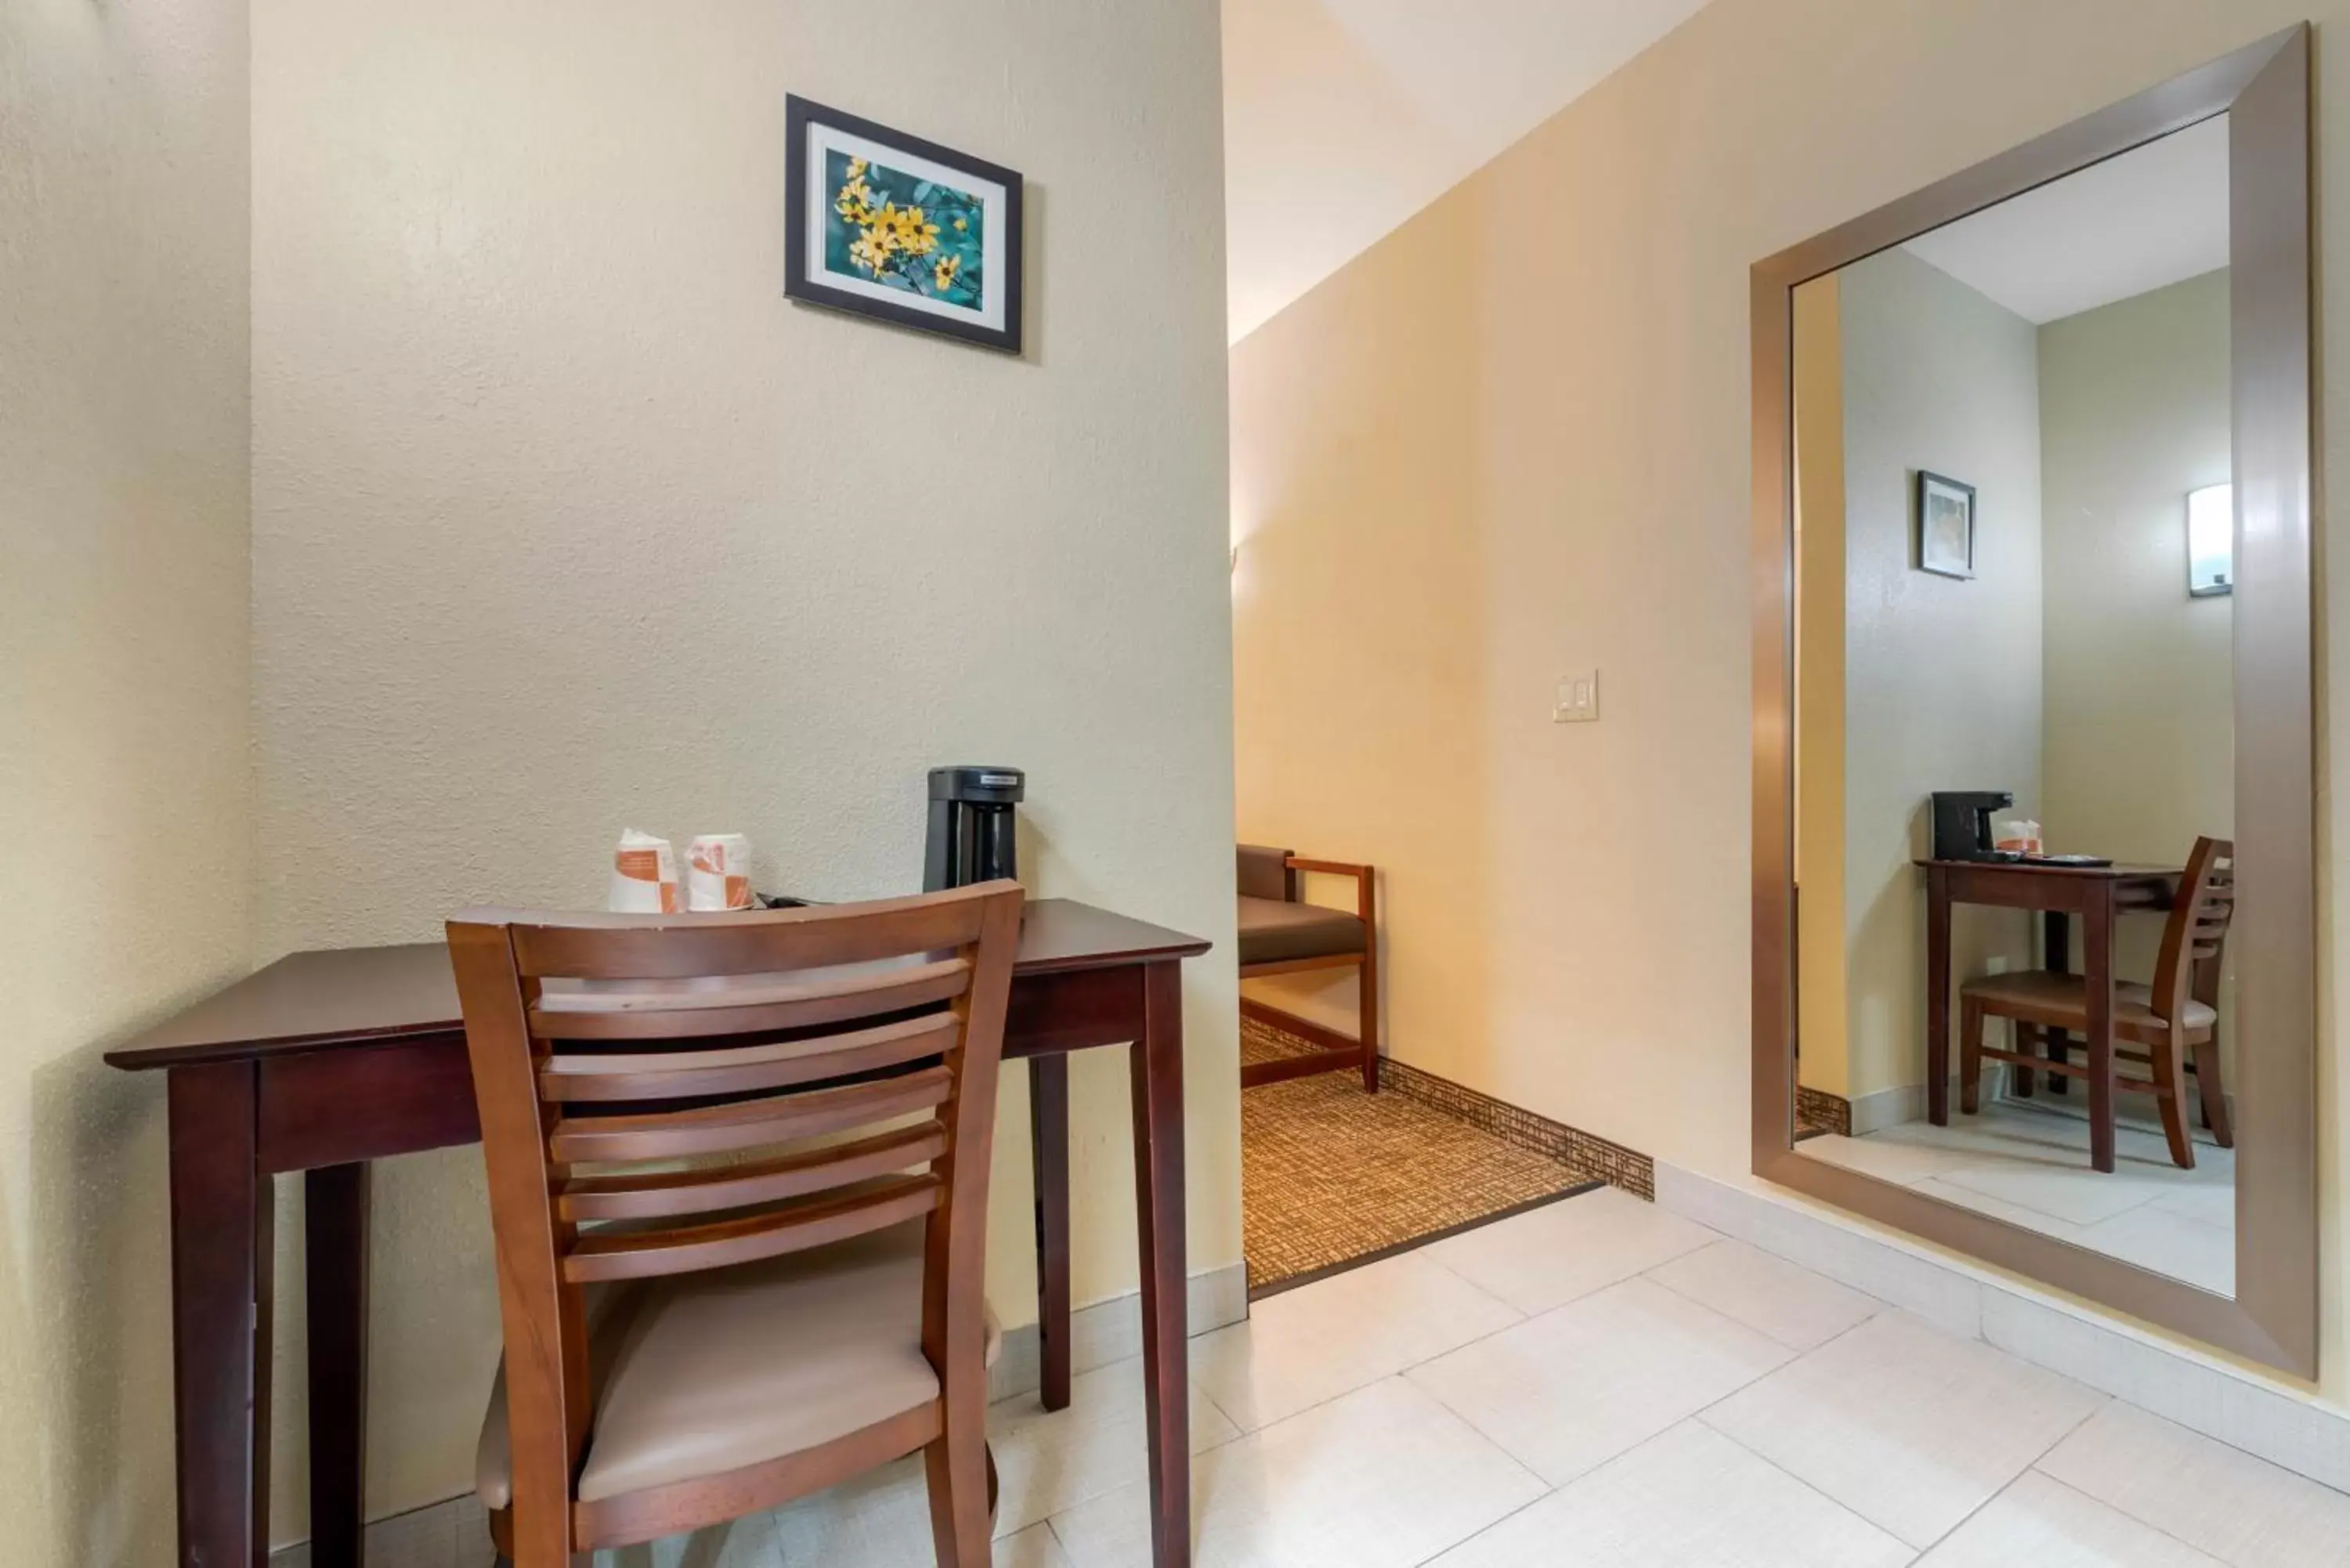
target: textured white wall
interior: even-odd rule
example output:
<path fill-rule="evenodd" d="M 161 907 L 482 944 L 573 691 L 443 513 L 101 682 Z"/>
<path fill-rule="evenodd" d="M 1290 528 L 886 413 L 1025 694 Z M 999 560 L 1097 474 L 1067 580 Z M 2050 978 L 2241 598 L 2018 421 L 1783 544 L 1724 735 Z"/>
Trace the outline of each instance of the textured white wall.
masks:
<path fill-rule="evenodd" d="M 1074 0 L 829 6 L 515 0 L 499 5 L 262 0 L 254 24 L 255 711 L 261 760 L 262 950 L 434 937 L 446 912 L 477 899 L 595 904 L 619 829 L 746 831 L 759 845 L 761 883 L 836 899 L 918 885 L 925 768 L 939 762 L 1006 762 L 1030 770 L 1031 888 L 1091 899 L 1213 938 L 1218 951 L 1188 970 L 1193 1269 L 1238 1261 L 1221 129 L 1214 0 L 1126 7 Z M 784 100 L 788 89 L 1021 169 L 1030 180 L 1029 350 L 1021 360 L 790 305 L 782 297 Z M 464 1150 L 380 1167 L 370 1509 L 379 1512 L 463 1490 L 497 1333 L 478 1154 Z M 1132 1288 L 1132 1196 L 1124 1057 L 1096 1052 L 1075 1067 L 1076 1293 L 1080 1303 Z M 1024 1075 L 1012 1074 L 1003 1112 L 990 1280 L 1007 1322 L 1033 1318 Z M 280 1439 L 278 1535 L 299 1533 L 299 1458 Z M 289 1342 L 279 1431 L 299 1415 Z"/>
<path fill-rule="evenodd" d="M 1844 793 L 1846 1040 L 1847 1098 L 1925 1082 L 1923 898 L 1915 858 L 1931 848 L 1929 796 L 1937 790 L 1989 789 L 2012 793 L 2019 815 L 2039 813 L 2043 733 L 2041 442 L 2036 329 L 2030 322 L 1898 247 L 1839 273 L 1844 435 Z M 1923 468 L 1976 486 L 1975 578 L 1958 581 L 1915 568 L 1914 475 Z M 1981 973 L 1993 954 L 2022 968 L 2031 952 L 2023 922 L 2008 910 L 1954 909 L 1952 961 L 1960 977 Z"/>
<path fill-rule="evenodd" d="M 127 5 L 14 0 L 0 8 L 0 833 L 9 848 L 0 888 L 0 1558 L 13 1563 L 165 1563 L 174 1542 L 162 1083 L 104 1068 L 99 1053 L 243 971 L 249 954 L 252 859 L 248 748 L 246 20 L 243 0 Z"/>

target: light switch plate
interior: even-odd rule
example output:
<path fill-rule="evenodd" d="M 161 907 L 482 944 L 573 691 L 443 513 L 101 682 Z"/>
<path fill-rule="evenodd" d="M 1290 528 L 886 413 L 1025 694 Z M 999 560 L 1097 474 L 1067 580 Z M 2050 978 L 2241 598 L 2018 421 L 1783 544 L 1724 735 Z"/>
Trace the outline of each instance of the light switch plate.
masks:
<path fill-rule="evenodd" d="M 1596 722 L 1599 717 L 1599 672 L 1596 669 L 1562 677 L 1558 683 L 1554 713 L 1555 723 Z"/>

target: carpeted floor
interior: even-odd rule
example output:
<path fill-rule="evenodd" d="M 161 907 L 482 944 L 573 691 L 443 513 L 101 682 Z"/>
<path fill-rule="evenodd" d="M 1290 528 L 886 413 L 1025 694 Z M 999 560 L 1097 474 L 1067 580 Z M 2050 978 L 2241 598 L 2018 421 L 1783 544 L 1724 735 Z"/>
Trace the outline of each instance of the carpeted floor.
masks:
<path fill-rule="evenodd" d="M 1523 1147 L 1393 1088 L 1367 1096 L 1355 1073 L 1326 1073 L 1243 1091 L 1244 1246 L 1253 1294 L 1264 1294 L 1438 1235 L 1595 1185 L 1585 1168 Z M 1243 1061 L 1260 1061 L 1312 1050 L 1311 1046 L 1253 1019 L 1242 1023 Z"/>

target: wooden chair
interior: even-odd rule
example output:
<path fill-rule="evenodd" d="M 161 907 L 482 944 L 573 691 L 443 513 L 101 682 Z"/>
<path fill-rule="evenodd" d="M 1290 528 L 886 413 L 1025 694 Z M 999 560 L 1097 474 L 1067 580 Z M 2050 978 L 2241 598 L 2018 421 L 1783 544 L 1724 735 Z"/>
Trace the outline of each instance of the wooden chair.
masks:
<path fill-rule="evenodd" d="M 448 923 L 487 1162 L 505 1356 L 484 1426 L 477 1477 L 500 1557 L 526 1568 L 567 1566 L 574 1555 L 723 1522 L 822 1489 L 918 1449 L 925 1455 L 937 1561 L 950 1568 L 988 1563 L 994 1469 L 984 1442 L 987 1368 L 1001 1339 L 983 1296 L 988 1177 L 1006 999 L 1022 914 L 1019 885 L 1000 881 L 916 898 L 781 912 L 641 916 L 467 911 Z"/>
<path fill-rule="evenodd" d="M 2218 1006 L 2221 958 L 2234 904 L 2233 846 L 2230 842 L 2200 837 L 2193 849 L 2168 915 L 2153 984 L 2117 983 L 2113 1012 L 2116 1064 L 2125 1060 L 2147 1067 L 2145 1079 L 2116 1075 L 2116 1087 L 2156 1095 L 2171 1158 L 2181 1168 L 2192 1168 L 2196 1159 L 2185 1120 L 2186 1073 L 2190 1059 L 2207 1126 L 2223 1148 L 2234 1145 L 2220 1071 Z M 2069 1050 L 2040 1051 L 2049 1033 L 2087 1033 L 2086 982 L 2079 976 L 2042 971 L 1990 976 L 1970 981 L 1961 989 L 1960 1106 L 1968 1115 L 1977 1112 L 1981 1062 L 1986 1056 L 2019 1068 L 2087 1078 L 2090 1069 L 2071 1060 Z M 2015 1024 L 2018 1050 L 2002 1052 L 1983 1044 L 1985 1022 L 1991 1015 L 2010 1018 Z"/>
<path fill-rule="evenodd" d="M 1243 997 L 1242 1013 L 1317 1044 L 1318 1052 L 1243 1066 L 1243 1088 L 1333 1070 L 1359 1070 L 1366 1093 L 1378 1089 L 1378 1015 L 1375 872 L 1368 865 L 1305 859 L 1281 849 L 1239 845 L 1237 933 L 1240 977 L 1245 979 L 1326 968 L 1356 967 L 1358 974 L 1358 1038 L 1353 1039 L 1281 1009 Z M 1356 879 L 1357 909 L 1355 915 L 1305 902 L 1300 895 L 1300 872 L 1345 876 Z"/>

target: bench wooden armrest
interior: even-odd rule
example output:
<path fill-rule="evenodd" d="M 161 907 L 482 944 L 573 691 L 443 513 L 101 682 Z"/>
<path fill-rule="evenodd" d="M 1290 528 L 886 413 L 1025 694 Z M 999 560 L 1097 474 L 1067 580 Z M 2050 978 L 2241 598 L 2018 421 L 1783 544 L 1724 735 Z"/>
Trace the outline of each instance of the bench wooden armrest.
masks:
<path fill-rule="evenodd" d="M 1357 915 L 1364 922 L 1370 940 L 1375 941 L 1374 920 L 1374 867 L 1368 865 L 1324 860 L 1291 856 L 1285 862 L 1289 869 L 1312 874 L 1343 876 L 1354 878 L 1357 885 Z"/>

